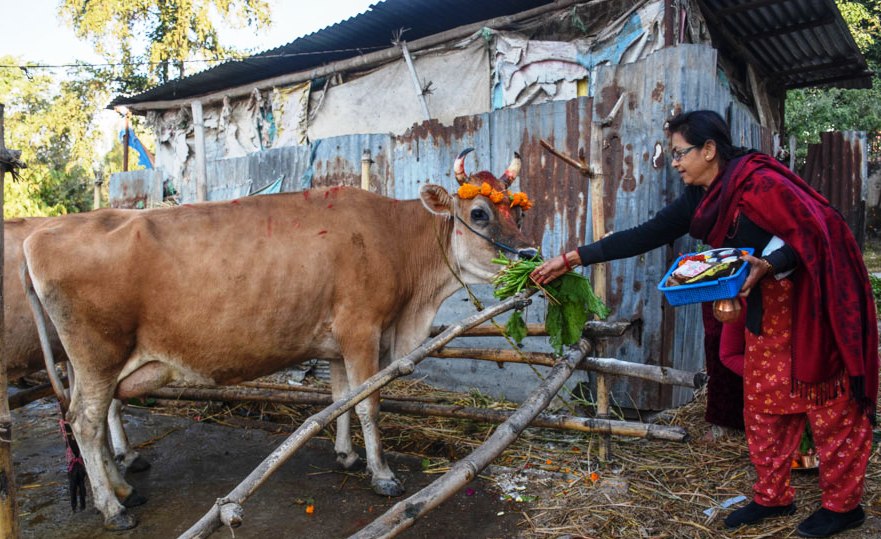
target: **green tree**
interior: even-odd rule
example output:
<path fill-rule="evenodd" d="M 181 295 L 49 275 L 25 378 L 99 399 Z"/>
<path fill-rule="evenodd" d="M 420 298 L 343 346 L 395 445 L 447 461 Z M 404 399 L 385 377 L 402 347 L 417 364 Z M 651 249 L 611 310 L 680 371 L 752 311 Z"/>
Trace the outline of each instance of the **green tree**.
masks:
<path fill-rule="evenodd" d="M 858 130 L 867 132 L 870 162 L 881 163 L 881 78 L 878 73 L 881 68 L 881 0 L 864 0 L 846 1 L 838 0 L 836 4 L 849 27 L 857 45 L 866 58 L 870 69 L 875 72 L 871 89 L 810 88 L 787 91 L 785 109 L 787 132 L 797 137 L 797 158 L 800 164 L 804 162 L 808 144 L 819 142 L 820 133 L 832 130 Z"/>
<path fill-rule="evenodd" d="M 60 7 L 60 15 L 74 30 L 77 36 L 91 42 L 95 51 L 114 65 L 114 78 L 119 93 L 134 93 L 188 74 L 187 63 L 196 60 L 225 60 L 236 56 L 236 51 L 221 44 L 218 38 L 216 20 L 232 28 L 254 27 L 256 31 L 269 24 L 269 8 L 266 0 L 64 0 Z M 202 63 L 196 63 L 196 71 L 206 66 Z"/>
<path fill-rule="evenodd" d="M 94 152 L 100 133 L 98 127 L 93 120 L 92 113 L 106 103 L 109 96 L 100 81 L 100 73 L 88 68 L 75 68 L 74 76 L 56 84 L 51 76 L 27 70 L 0 69 L 0 101 L 6 105 L 5 114 L 6 145 L 22 151 L 22 159 L 29 167 L 20 171 L 18 179 L 6 182 L 4 192 L 5 196 L 4 217 L 35 215 L 54 215 L 85 210 L 91 208 L 91 184 L 93 176 Z M 4 65 L 22 65 L 22 60 L 7 56 L 0 59 Z"/>

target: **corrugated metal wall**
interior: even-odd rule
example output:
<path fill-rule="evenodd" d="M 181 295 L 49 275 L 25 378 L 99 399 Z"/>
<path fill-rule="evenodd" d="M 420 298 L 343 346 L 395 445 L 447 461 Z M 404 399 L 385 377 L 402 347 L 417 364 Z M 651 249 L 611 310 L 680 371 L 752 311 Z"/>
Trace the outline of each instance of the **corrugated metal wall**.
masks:
<path fill-rule="evenodd" d="M 285 174 L 284 190 L 296 190 L 306 185 L 360 185 L 361 153 L 368 148 L 372 154 L 371 189 L 396 198 L 416 198 L 421 185 L 429 181 L 453 189 L 452 163 L 457 153 L 468 146 L 476 148 L 465 163 L 469 171 L 487 169 L 498 175 L 505 169 L 515 150 L 524 158 L 521 178 L 513 189 L 525 191 L 537 202 L 525 219 L 524 232 L 541 240 L 543 252 L 552 255 L 586 242 L 592 236 L 588 180 L 543 150 L 538 141 L 544 138 L 569 155 L 589 157 L 591 124 L 595 108 L 598 118 L 607 115 L 622 92 L 626 92 L 625 106 L 612 124 L 603 130 L 603 164 L 606 174 L 604 202 L 607 231 L 622 230 L 645 221 L 682 192 L 683 185 L 663 154 L 669 146 L 663 130 L 665 120 L 675 111 L 708 108 L 724 113 L 730 120 L 736 142 L 770 151 L 770 133 L 756 125 L 749 111 L 736 103 L 712 66 L 716 66 L 716 50 L 704 45 L 684 45 L 659 51 L 641 62 L 622 66 L 602 66 L 595 74 L 596 97 L 505 110 L 457 119 L 451 127 L 427 121 L 396 138 L 389 135 L 356 135 L 320 140 L 311 151 L 304 147 L 274 149 L 246 157 L 210 163 L 208 178 L 210 190 L 251 180 L 254 191 Z M 634 321 L 634 329 L 618 339 L 612 340 L 598 354 L 640 363 L 663 365 L 694 371 L 703 369 L 702 325 L 698 306 L 670 308 L 655 287 L 676 254 L 694 245 L 687 238 L 670 247 L 609 264 L 608 296 L 613 319 Z M 533 375 L 510 377 L 517 367 L 506 366 L 505 386 L 496 385 L 501 372 L 494 363 L 476 362 L 457 379 L 451 379 L 449 369 L 439 368 L 434 383 L 448 375 L 450 385 L 478 386 L 482 377 L 492 392 L 516 399 L 536 383 Z M 691 399 L 691 392 L 622 378 L 615 384 L 613 397 L 620 406 L 659 410 Z M 462 298 L 456 296 L 446 303 L 439 319 L 454 317 Z M 192 188 L 182 198 L 193 200 Z"/>
<path fill-rule="evenodd" d="M 861 247 L 864 243 L 865 233 L 866 202 L 868 189 L 867 150 L 866 132 L 845 131 L 821 133 L 821 143 L 809 145 L 804 171 L 802 177 L 813 187 L 829 199 L 831 205 L 842 213 Z"/>

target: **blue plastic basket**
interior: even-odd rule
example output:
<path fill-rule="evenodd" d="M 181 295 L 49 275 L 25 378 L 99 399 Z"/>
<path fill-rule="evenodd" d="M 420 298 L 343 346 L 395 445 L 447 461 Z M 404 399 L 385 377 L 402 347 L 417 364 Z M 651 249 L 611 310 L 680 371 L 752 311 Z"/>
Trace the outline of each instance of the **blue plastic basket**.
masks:
<path fill-rule="evenodd" d="M 673 272 L 678 267 L 680 259 L 698 253 L 686 253 L 677 258 L 662 279 L 657 288 L 664 294 L 669 303 L 673 306 L 711 301 L 735 297 L 739 292 L 748 274 L 749 263 L 745 263 L 733 275 L 712 281 L 674 286 L 665 286 Z M 745 251 L 751 255 L 755 251 L 751 248 L 737 248 L 741 251 Z"/>

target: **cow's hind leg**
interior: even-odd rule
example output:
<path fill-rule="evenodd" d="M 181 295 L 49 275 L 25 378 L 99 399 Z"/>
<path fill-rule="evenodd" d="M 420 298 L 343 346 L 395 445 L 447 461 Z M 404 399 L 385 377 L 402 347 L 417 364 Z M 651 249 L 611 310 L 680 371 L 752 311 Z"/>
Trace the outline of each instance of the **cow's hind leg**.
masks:
<path fill-rule="evenodd" d="M 110 440 L 114 455 L 115 460 L 120 464 L 126 472 L 139 472 L 144 471 L 150 468 L 150 463 L 131 447 L 124 429 L 122 418 L 122 401 L 118 399 L 114 399 L 111 403 L 108 416 L 108 429 Z"/>
<path fill-rule="evenodd" d="M 122 477 L 110 452 L 107 442 L 106 422 L 112 396 L 113 380 L 101 380 L 96 377 L 80 376 L 74 388 L 67 417 L 80 448 L 92 488 L 92 497 L 96 507 L 104 516 L 104 527 L 111 530 L 126 530 L 137 526 L 137 519 L 127 512 L 120 500 L 135 499 L 139 498 L 138 494 Z"/>
<path fill-rule="evenodd" d="M 348 411 L 338 417 L 336 422 L 335 451 L 337 455 L 337 461 L 345 470 L 354 469 L 360 460 L 359 456 L 353 448 L 351 433 L 351 413 Z M 348 387 L 346 371 L 343 362 L 338 360 L 331 360 L 330 365 L 332 396 L 334 401 L 340 400 Z"/>
<path fill-rule="evenodd" d="M 356 406 L 356 410 L 361 426 L 364 439 L 367 464 L 372 477 L 372 487 L 376 493 L 386 496 L 400 496 L 405 490 L 388 466 L 383 454 L 378 423 L 379 399 L 378 390 Z M 350 326 L 343 333 L 337 336 L 344 358 L 349 387 L 356 387 L 378 371 L 379 359 L 379 335 L 372 329 L 366 334 Z"/>

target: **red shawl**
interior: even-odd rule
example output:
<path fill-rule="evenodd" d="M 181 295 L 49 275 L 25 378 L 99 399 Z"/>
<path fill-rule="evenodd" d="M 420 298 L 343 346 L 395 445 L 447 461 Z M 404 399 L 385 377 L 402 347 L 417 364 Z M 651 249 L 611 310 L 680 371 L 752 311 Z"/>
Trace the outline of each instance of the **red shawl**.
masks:
<path fill-rule="evenodd" d="M 851 394 L 874 422 L 879 378 L 878 334 L 874 298 L 860 249 L 842 216 L 829 202 L 802 179 L 771 157 L 760 153 L 752 153 L 732 161 L 709 187 L 692 220 L 690 235 L 702 239 L 713 247 L 721 247 L 738 210 L 761 228 L 779 237 L 797 252 L 801 268 L 793 274 L 793 318 L 792 322 L 793 388 L 821 402 L 834 395 L 835 382 L 845 371 L 850 378 Z"/>

